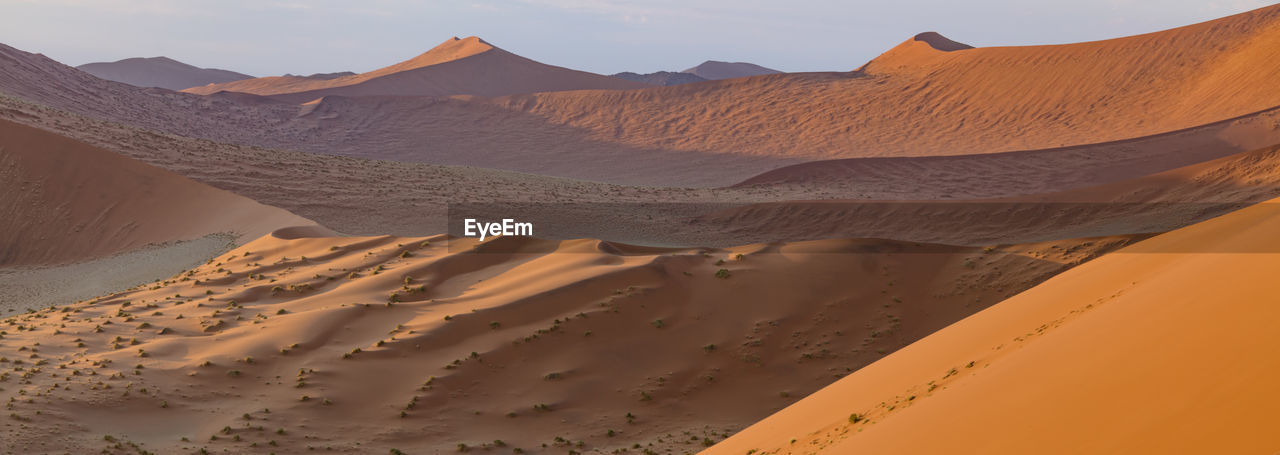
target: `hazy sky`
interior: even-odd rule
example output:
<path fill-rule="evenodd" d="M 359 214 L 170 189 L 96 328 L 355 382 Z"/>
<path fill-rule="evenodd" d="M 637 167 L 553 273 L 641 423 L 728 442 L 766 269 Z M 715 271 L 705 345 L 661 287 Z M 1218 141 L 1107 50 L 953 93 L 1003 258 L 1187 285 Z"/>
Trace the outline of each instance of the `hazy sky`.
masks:
<path fill-rule="evenodd" d="M 453 36 L 477 35 L 501 48 L 546 63 L 607 74 L 623 71 L 681 70 L 707 60 L 748 61 L 784 71 L 850 70 L 919 31 L 935 30 L 955 40 L 978 46 L 1066 43 L 1137 34 L 1199 22 L 1266 6 L 1269 2 L 1257 0 L 899 0 L 865 1 L 809 0 L 466 0 L 442 1 L 370 0 L 185 0 L 0 0 L 0 43 L 43 54 L 70 65 L 132 57 L 164 55 L 199 66 L 229 69 L 256 75 L 370 70 L 410 58 Z"/>

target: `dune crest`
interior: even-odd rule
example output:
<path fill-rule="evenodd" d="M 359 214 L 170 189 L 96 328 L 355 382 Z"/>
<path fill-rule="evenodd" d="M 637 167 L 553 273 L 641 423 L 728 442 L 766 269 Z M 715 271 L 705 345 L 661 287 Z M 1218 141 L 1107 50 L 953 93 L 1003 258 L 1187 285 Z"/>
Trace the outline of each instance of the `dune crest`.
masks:
<path fill-rule="evenodd" d="M 972 46 L 954 41 L 936 32 L 929 31 L 918 34 L 885 52 L 864 66 L 859 68 L 858 71 L 866 71 L 870 66 L 877 69 L 887 66 L 910 67 L 918 67 L 930 63 L 948 53 L 975 48 Z"/>
<path fill-rule="evenodd" d="M 915 35 L 912 39 L 915 41 L 923 42 L 938 50 L 946 52 L 969 49 L 975 48 L 973 46 L 952 40 L 934 31 L 929 31 Z"/>
<path fill-rule="evenodd" d="M 429 96 L 474 95 L 493 96 L 544 91 L 642 88 L 645 84 L 542 64 L 502 50 L 475 36 L 464 38 L 454 37 L 411 59 L 366 73 L 325 79 L 283 76 L 252 79 L 190 88 L 184 92 L 205 95 L 226 91 L 269 96 L 282 101 L 301 103 L 330 95 L 359 96 Z"/>

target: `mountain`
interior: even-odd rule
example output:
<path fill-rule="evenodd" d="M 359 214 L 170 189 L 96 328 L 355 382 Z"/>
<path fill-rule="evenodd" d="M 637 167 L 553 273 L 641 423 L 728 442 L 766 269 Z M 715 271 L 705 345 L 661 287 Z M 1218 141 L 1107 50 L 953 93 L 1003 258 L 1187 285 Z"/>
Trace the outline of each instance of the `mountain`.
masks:
<path fill-rule="evenodd" d="M 315 73 L 303 76 L 301 75 L 285 74 L 284 77 L 295 78 L 317 79 L 322 80 L 327 80 L 356 75 L 357 73 L 346 71 L 341 72 L 321 73 Z"/>
<path fill-rule="evenodd" d="M 648 85 L 544 64 L 504 51 L 474 36 L 463 39 L 455 37 L 410 60 L 365 73 L 327 79 L 286 76 L 261 78 L 190 88 L 186 92 L 205 95 L 223 91 L 241 92 L 269 96 L 284 101 L 300 103 L 331 95 L 352 96 L 433 96 L 466 95 L 495 96 L 524 93 L 573 90 L 642 88 Z"/>
<path fill-rule="evenodd" d="M 709 60 L 694 67 L 681 71 L 683 73 L 695 75 L 708 80 L 716 80 L 782 73 L 782 72 L 750 63 L 740 62 L 725 62 Z"/>
<path fill-rule="evenodd" d="M 655 73 L 640 74 L 632 72 L 625 72 L 614 74 L 611 77 L 615 77 L 657 86 L 670 86 L 696 82 L 706 81 L 706 79 L 696 75 L 688 73 L 680 73 L 664 71 L 654 72 Z"/>
<path fill-rule="evenodd" d="M 1280 373 L 1280 334 L 1271 322 L 1280 316 L 1272 301 L 1280 286 L 1272 275 L 1280 247 L 1280 200 L 1273 200 L 1147 240 L 1077 267 L 920 340 L 786 408 L 704 452 L 708 455 L 755 453 L 786 453 L 798 447 L 815 454 L 880 453 L 1267 453 L 1280 446 L 1280 436 L 1269 430 L 1271 414 L 1280 404 L 1273 378 Z"/>
<path fill-rule="evenodd" d="M 214 83 L 222 83 L 252 78 L 252 76 L 222 69 L 200 68 L 165 57 L 154 57 L 150 58 L 132 58 L 111 62 L 100 62 L 81 65 L 76 68 L 103 79 L 124 83 L 140 87 L 156 87 L 177 90 Z"/>

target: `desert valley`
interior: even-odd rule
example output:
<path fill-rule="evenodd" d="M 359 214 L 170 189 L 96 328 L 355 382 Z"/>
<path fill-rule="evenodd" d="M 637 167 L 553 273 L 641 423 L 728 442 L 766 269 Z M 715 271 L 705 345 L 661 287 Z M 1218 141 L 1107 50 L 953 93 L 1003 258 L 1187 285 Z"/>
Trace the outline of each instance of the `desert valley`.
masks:
<path fill-rule="evenodd" d="M 1073 44 L 975 47 L 930 31 L 911 36 L 878 56 L 831 72 L 784 72 L 751 63 L 711 61 L 683 70 L 594 74 L 524 58 L 480 37 L 449 37 L 418 55 L 377 69 L 260 77 L 153 56 L 69 66 L 31 50 L 0 45 L 0 401 L 4 402 L 2 453 L 546 453 L 550 454 L 1149 453 L 1278 453 L 1280 395 L 1271 382 L 1280 371 L 1280 280 L 1280 28 L 1280 5 L 1162 31 Z M 462 233 L 462 218 L 529 220 L 535 234 L 475 238 Z"/>

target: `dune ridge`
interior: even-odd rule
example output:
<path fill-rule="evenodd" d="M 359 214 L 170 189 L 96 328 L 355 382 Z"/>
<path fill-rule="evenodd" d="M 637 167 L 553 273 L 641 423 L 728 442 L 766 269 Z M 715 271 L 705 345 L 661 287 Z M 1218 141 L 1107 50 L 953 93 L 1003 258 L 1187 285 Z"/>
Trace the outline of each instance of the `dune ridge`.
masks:
<path fill-rule="evenodd" d="M 291 76 L 266 77 L 223 84 L 209 84 L 205 87 L 192 87 L 185 92 L 206 95 L 222 91 L 247 93 L 261 95 L 274 95 L 331 88 L 357 84 L 371 79 L 396 73 L 465 58 L 492 50 L 492 46 L 477 37 L 469 37 L 465 40 L 453 37 L 422 54 L 400 63 L 365 73 L 341 75 L 337 77 Z"/>
<path fill-rule="evenodd" d="M 302 103 L 331 95 L 354 96 L 434 96 L 467 95 L 493 96 L 548 91 L 600 89 L 629 89 L 647 87 L 645 84 L 547 65 L 527 59 L 495 47 L 479 38 L 474 36 L 461 39 L 454 37 L 422 54 L 406 61 L 365 73 L 326 79 L 281 76 L 254 79 L 189 88 L 184 92 L 206 95 L 224 91 L 262 95 L 290 103 Z"/>

